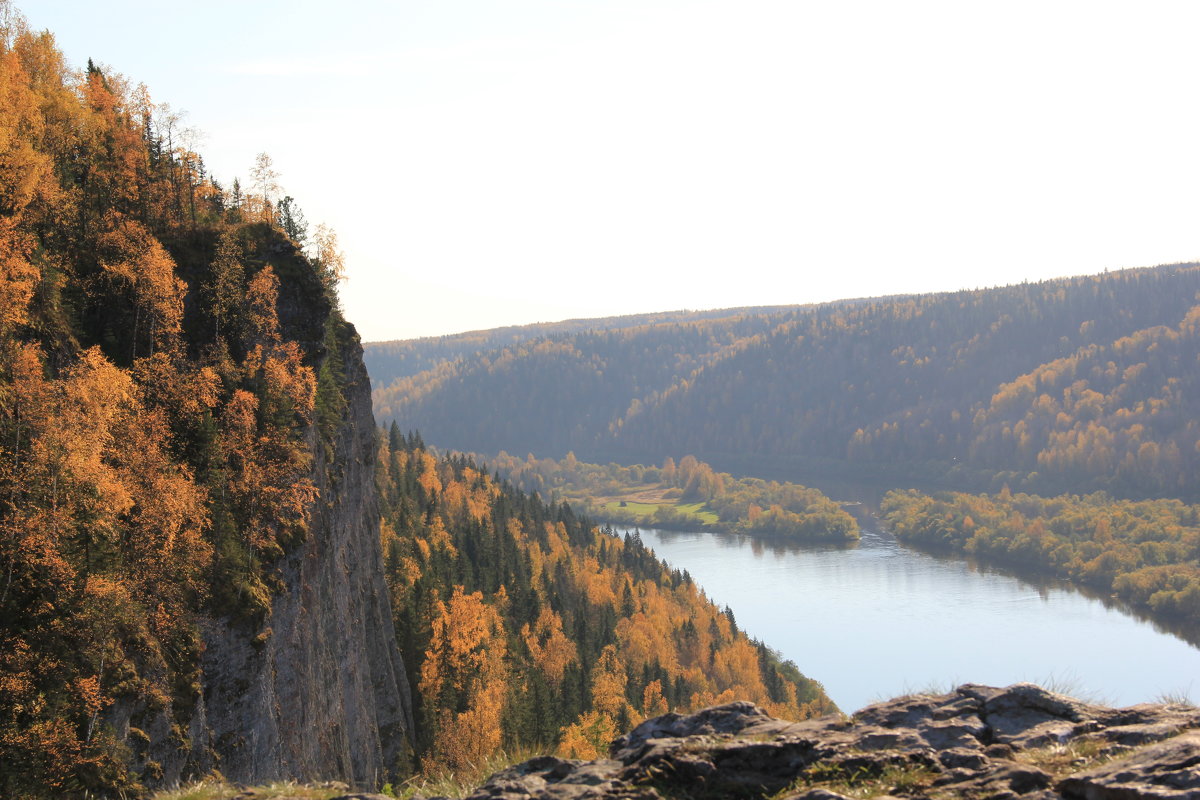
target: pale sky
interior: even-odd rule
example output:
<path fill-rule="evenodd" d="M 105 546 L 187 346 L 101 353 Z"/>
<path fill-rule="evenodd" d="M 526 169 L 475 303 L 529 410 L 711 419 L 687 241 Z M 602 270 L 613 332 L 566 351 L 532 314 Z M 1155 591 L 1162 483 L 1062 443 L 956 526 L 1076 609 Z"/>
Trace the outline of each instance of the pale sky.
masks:
<path fill-rule="evenodd" d="M 349 263 L 342 302 L 365 340 L 408 338 L 504 325 L 673 309 L 814 302 L 849 297 L 970 288 L 1200 258 L 1200 2 L 855 2 L 851 0 L 424 0 L 313 2 L 290 0 L 16 0 L 32 27 L 50 29 L 71 62 L 82 67 L 89 57 L 143 83 L 206 135 L 200 149 L 218 180 L 247 179 L 256 154 L 266 151 L 310 222 L 335 227 Z"/>

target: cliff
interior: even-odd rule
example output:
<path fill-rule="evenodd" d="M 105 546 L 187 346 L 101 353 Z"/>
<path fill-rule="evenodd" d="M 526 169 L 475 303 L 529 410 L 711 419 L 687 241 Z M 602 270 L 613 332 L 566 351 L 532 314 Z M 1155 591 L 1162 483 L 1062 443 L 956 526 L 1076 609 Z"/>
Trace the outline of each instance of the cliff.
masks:
<path fill-rule="evenodd" d="M 379 506 L 373 473 L 375 439 L 369 385 L 357 339 L 350 327 L 340 357 L 345 366 L 345 411 L 328 448 L 314 423 L 305 433 L 312 460 L 309 478 L 320 493 L 310 512 L 307 535 L 271 566 L 270 612 L 262 621 L 208 615 L 198 617 L 202 646 L 191 708 L 155 711 L 136 697 L 118 702 L 105 717 L 119 740 L 133 745 L 132 768 L 151 786 L 170 785 L 215 772 L 234 782 L 258 783 L 282 780 L 340 780 L 352 786 L 378 786 L 408 768 L 414 725 L 409 684 L 396 642 L 378 537 Z"/>
<path fill-rule="evenodd" d="M 375 429 L 370 407 L 370 387 L 356 339 L 345 351 L 347 410 L 328 457 L 314 426 L 309 437 L 314 456 L 312 479 L 321 493 L 307 539 L 277 566 L 284 592 L 272 599 L 272 611 L 257 642 L 243 627 L 221 620 L 210 620 L 204 629 L 203 696 L 192 741 L 209 749 L 197 755 L 198 764 L 214 766 L 231 781 L 258 782 L 285 777 L 295 779 L 340 779 L 354 785 L 378 785 L 395 772 L 412 736 L 413 722 L 409 687 L 394 635 L 378 537 L 379 510 L 373 476 Z"/>
<path fill-rule="evenodd" d="M 410 765 L 413 717 L 381 563 L 370 392 L 357 335 L 336 310 L 342 258 L 331 230 L 319 226 L 309 242 L 302 214 L 290 196 L 276 203 L 278 186 L 226 193 L 196 154 L 180 147 L 175 119 L 130 80 L 89 62 L 86 71 L 72 69 L 48 32 L 37 32 L 4 0 L 0 0 L 0 324 L 0 798 L 134 797 L 150 788 L 219 772 L 232 779 L 335 778 L 351 783 L 375 783 Z M 255 168 L 273 174 L 264 153 Z"/>
<path fill-rule="evenodd" d="M 608 759 L 586 762 L 539 757 L 495 774 L 469 800 L 520 800 L 524 798 L 696 798 L 723 797 L 837 800 L 868 797 L 1111 800 L 1200 798 L 1200 709 L 1178 705 L 1141 705 L 1117 710 L 1081 702 L 1028 683 L 1005 688 L 965 685 L 948 694 L 910 696 L 870 706 L 850 717 L 832 716 L 796 723 L 775 719 L 750 703 L 732 703 L 685 716 L 670 714 L 646 721 L 612 744 Z"/>

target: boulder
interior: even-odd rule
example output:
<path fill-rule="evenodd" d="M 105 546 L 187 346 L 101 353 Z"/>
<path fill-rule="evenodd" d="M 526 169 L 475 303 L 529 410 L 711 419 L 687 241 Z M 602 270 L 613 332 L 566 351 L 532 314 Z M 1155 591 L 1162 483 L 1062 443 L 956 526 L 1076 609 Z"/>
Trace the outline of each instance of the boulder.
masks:
<path fill-rule="evenodd" d="M 987 800 L 1136 800 L 1200 800 L 1200 711 L 1185 706 L 1147 705 L 1113 709 L 1082 702 L 1031 684 L 998 688 L 967 684 L 948 694 L 907 696 L 869 706 L 849 718 L 837 715 L 797 723 L 776 719 L 752 703 L 740 702 L 712 707 L 688 715 L 668 714 L 646 721 L 612 743 L 609 758 L 586 762 L 543 757 L 502 770 L 469 796 L 471 800 L 569 800 L 599 798 L 778 798 L 782 800 L 826 800 L 916 798 Z"/>
<path fill-rule="evenodd" d="M 1068 777 L 1059 783 L 1058 788 L 1064 797 L 1082 800 L 1200 800 L 1200 731 L 1191 731 L 1139 749 L 1124 758 Z"/>

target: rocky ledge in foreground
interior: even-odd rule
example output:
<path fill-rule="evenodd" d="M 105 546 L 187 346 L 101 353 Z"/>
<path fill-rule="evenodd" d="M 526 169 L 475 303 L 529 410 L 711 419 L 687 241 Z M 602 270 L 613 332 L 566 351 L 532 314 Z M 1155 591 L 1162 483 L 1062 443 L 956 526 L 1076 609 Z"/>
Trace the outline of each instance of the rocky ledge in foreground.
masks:
<path fill-rule="evenodd" d="M 797 723 L 774 719 L 750 702 L 713 707 L 688 716 L 670 714 L 646 721 L 612 744 L 609 759 L 586 762 L 540 757 L 497 773 L 470 796 L 471 800 L 520 800 L 524 798 L 707 798 L 724 797 L 820 800 L 879 797 L 920 798 L 1131 800 L 1138 798 L 1200 800 L 1200 709 L 1178 705 L 1142 705 L 1116 710 L 1087 704 L 1028 683 L 1002 689 L 966 684 L 949 694 L 910 696 L 870 706 L 849 717 L 833 716 Z"/>

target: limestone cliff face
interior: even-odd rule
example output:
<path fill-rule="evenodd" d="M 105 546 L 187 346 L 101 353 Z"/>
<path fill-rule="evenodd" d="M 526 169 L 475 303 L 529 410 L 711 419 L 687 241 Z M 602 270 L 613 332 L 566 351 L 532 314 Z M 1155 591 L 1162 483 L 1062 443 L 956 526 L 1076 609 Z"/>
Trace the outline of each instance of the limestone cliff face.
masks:
<path fill-rule="evenodd" d="M 376 785 L 387 779 L 404 756 L 413 728 L 410 691 L 394 635 L 378 535 L 378 504 L 374 482 L 374 423 L 370 403 L 370 387 L 356 336 L 342 355 L 345 364 L 347 413 L 333 443 L 331 458 L 312 428 L 313 478 L 321 493 L 306 540 L 286 556 L 278 572 L 285 589 L 273 598 L 271 615 L 259 632 L 221 620 L 208 621 L 204 633 L 206 647 L 202 660 L 202 697 L 192 718 L 190 769 L 215 767 L 229 780 L 250 783 L 282 778 L 341 780 L 353 785 Z"/>

